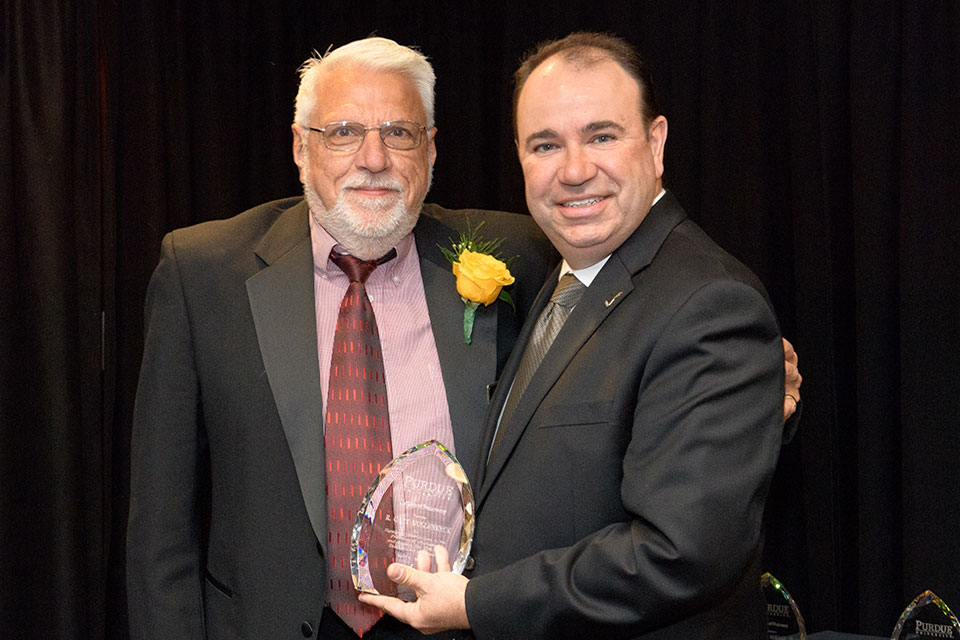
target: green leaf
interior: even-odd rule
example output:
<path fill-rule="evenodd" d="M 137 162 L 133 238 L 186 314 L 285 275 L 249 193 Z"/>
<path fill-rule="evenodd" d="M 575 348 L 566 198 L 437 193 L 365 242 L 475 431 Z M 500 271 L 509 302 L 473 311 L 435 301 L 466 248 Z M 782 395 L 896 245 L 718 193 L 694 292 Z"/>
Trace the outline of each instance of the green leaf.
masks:
<path fill-rule="evenodd" d="M 475 318 L 475 312 L 479 304 L 464 300 L 465 304 L 464 315 L 464 336 L 465 344 L 470 345 L 472 340 L 472 334 Z"/>
<path fill-rule="evenodd" d="M 514 311 L 516 311 L 516 307 L 514 302 L 510 294 L 504 289 L 502 287 L 498 298 L 508 303 Z"/>

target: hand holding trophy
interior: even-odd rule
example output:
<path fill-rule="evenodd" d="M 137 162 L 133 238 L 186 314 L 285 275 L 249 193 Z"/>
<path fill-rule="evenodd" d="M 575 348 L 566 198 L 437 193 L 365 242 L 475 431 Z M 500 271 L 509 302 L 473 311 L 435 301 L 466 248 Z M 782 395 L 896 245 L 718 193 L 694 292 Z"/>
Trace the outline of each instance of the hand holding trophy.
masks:
<path fill-rule="evenodd" d="M 361 592 L 396 596 L 405 601 L 416 600 L 416 594 L 407 587 L 398 587 L 386 577 L 386 566 L 393 561 L 417 567 L 417 553 L 426 550 L 432 557 L 435 544 L 447 549 L 453 573 L 462 573 L 470 552 L 475 524 L 473 494 L 465 471 L 450 451 L 435 439 L 412 447 L 383 468 L 364 497 L 359 509 L 351 540 L 351 570 L 355 588 Z"/>

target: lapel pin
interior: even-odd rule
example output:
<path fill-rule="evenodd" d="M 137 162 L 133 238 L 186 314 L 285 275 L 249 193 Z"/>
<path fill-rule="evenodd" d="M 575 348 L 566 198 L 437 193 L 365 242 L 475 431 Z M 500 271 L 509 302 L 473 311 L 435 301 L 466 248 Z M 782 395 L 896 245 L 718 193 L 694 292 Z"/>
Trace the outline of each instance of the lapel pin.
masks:
<path fill-rule="evenodd" d="M 618 292 L 618 293 L 608 300 L 604 301 L 605 307 L 609 308 L 614 302 L 616 299 L 620 297 L 623 293 L 623 291 Z"/>

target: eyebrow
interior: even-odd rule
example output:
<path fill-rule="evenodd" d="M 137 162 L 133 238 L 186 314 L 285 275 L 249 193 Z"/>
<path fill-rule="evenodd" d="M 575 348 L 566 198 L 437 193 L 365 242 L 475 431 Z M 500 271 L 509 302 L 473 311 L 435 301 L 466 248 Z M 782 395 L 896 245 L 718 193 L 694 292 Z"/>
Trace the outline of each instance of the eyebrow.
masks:
<path fill-rule="evenodd" d="M 533 141 L 539 139 L 549 139 L 558 137 L 558 134 L 554 130 L 550 129 L 544 129 L 533 133 L 528 136 L 525 141 L 525 144 L 528 145 Z"/>
<path fill-rule="evenodd" d="M 609 120 L 604 120 L 590 123 L 581 129 L 583 133 L 588 133 L 606 129 L 614 129 L 620 132 L 624 132 L 625 128 L 616 122 Z"/>
<path fill-rule="evenodd" d="M 581 129 L 581 133 L 590 133 L 602 130 L 612 129 L 621 133 L 625 131 L 624 127 L 616 122 L 609 120 L 590 122 Z M 525 142 L 528 146 L 532 141 L 540 139 L 551 139 L 559 136 L 553 129 L 544 129 L 531 134 L 526 138 Z"/>

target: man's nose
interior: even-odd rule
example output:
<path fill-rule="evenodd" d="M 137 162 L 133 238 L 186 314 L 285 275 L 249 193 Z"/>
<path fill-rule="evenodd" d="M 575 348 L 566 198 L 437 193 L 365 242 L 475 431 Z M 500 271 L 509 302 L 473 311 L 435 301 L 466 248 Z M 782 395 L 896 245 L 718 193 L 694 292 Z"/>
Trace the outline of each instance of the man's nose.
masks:
<path fill-rule="evenodd" d="M 356 157 L 356 165 L 371 172 L 380 172 L 390 167 L 390 160 L 388 150 L 380 137 L 379 129 L 369 129 L 365 133 Z"/>
<path fill-rule="evenodd" d="M 565 184 L 574 185 L 583 184 L 597 175 L 597 168 L 590 157 L 588 152 L 581 146 L 576 144 L 571 144 L 565 148 L 563 162 L 559 175 L 560 181 Z"/>

